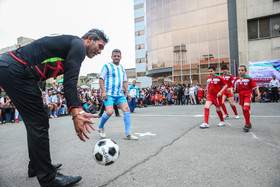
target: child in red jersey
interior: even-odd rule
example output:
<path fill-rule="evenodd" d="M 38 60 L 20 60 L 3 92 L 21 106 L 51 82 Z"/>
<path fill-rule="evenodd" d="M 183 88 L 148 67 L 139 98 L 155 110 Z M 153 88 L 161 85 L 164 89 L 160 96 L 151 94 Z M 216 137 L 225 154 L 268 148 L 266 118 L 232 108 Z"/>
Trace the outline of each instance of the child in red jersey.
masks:
<path fill-rule="evenodd" d="M 229 102 L 232 109 L 234 111 L 235 117 L 236 118 L 238 119 L 239 118 L 236 107 L 234 103 L 234 100 L 233 95 L 234 97 L 233 90 L 233 84 L 234 78 L 232 74 L 228 73 L 229 70 L 227 66 L 225 65 L 221 67 L 223 74 L 221 76 L 226 82 L 228 86 L 226 90 L 223 92 L 222 101 L 222 106 L 221 106 L 225 114 L 225 117 L 229 117 L 229 115 L 227 111 L 226 107 L 224 103 L 227 97 L 229 100 Z"/>
<path fill-rule="evenodd" d="M 260 99 L 260 94 L 259 89 L 255 82 L 251 77 L 246 75 L 247 69 L 245 65 L 240 65 L 238 70 L 239 76 L 237 77 L 236 78 L 234 82 L 234 86 L 236 86 L 239 94 L 239 103 L 242 107 L 243 112 L 245 119 L 245 125 L 243 128 L 245 132 L 248 132 L 251 128 L 252 126 L 250 120 L 250 104 L 252 99 L 253 91 L 251 90 L 256 89 L 257 93 L 257 97 L 256 100 L 259 101 Z"/>
<path fill-rule="evenodd" d="M 198 94 L 198 98 L 199 104 L 202 104 L 203 102 L 203 97 L 204 93 L 202 92 L 204 92 L 202 87 L 199 85 L 198 92 L 197 96 Z"/>
<path fill-rule="evenodd" d="M 217 125 L 220 127 L 225 125 L 222 112 L 220 108 L 220 107 L 222 103 L 222 93 L 226 90 L 227 86 L 227 85 L 224 79 L 220 76 L 215 73 L 216 68 L 214 66 L 210 66 L 208 69 L 209 76 L 207 79 L 207 89 L 208 93 L 205 105 L 204 112 L 204 123 L 200 125 L 200 128 L 208 128 L 209 126 L 208 119 L 209 121 L 209 110 L 212 104 L 214 104 L 216 107 L 216 111 L 220 119 L 220 123 Z"/>

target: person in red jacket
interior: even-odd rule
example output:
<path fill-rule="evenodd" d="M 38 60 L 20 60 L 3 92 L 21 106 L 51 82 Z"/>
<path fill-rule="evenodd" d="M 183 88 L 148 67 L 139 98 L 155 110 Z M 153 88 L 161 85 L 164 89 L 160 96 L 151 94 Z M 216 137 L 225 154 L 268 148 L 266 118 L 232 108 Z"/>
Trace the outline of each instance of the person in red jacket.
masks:
<path fill-rule="evenodd" d="M 245 65 L 240 65 L 238 71 L 239 75 L 234 81 L 234 86 L 237 87 L 237 90 L 239 94 L 239 103 L 242 107 L 242 109 L 245 119 L 245 125 L 243 128 L 245 132 L 248 132 L 252 127 L 250 120 L 250 106 L 252 99 L 253 93 L 253 89 L 256 89 L 257 95 L 257 96 L 256 100 L 259 101 L 260 99 L 260 94 L 259 89 L 255 82 L 250 76 L 246 75 L 247 69 Z"/>
<path fill-rule="evenodd" d="M 237 119 L 239 118 L 236 107 L 234 103 L 233 84 L 234 79 L 233 75 L 228 72 L 229 70 L 227 66 L 225 65 L 223 65 L 221 69 L 222 69 L 222 73 L 223 72 L 221 76 L 226 82 L 228 86 L 226 90 L 223 92 L 222 101 L 222 106 L 221 106 L 225 114 L 225 117 L 229 117 L 229 115 L 227 111 L 226 107 L 224 103 L 226 99 L 227 98 L 228 98 L 230 105 L 235 115 L 236 120 Z"/>
<path fill-rule="evenodd" d="M 222 112 L 220 108 L 220 107 L 222 103 L 222 93 L 226 90 L 227 86 L 227 85 L 225 81 L 221 76 L 216 74 L 216 69 L 214 66 L 210 66 L 208 69 L 209 76 L 207 79 L 207 87 L 208 93 L 205 105 L 204 112 L 204 123 L 200 125 L 200 128 L 209 128 L 209 122 L 208 124 L 209 116 L 209 111 L 212 104 L 214 104 L 216 107 L 216 111 L 220 119 L 220 123 L 217 125 L 220 126 L 218 127 L 225 126 L 225 122 L 224 121 Z"/>

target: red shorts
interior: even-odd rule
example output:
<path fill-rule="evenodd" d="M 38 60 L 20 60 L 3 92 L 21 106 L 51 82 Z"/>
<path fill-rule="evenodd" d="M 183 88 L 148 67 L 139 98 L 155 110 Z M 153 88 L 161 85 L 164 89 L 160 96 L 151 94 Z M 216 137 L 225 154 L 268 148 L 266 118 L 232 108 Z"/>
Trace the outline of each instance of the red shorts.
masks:
<path fill-rule="evenodd" d="M 240 92 L 239 95 L 239 104 L 242 106 L 244 106 L 244 103 L 251 103 L 252 97 L 253 96 L 251 92 Z"/>
<path fill-rule="evenodd" d="M 216 107 L 220 107 L 222 104 L 222 97 L 212 96 L 214 95 L 208 95 L 207 99 L 205 100 L 207 101 L 211 101 Z"/>
<path fill-rule="evenodd" d="M 224 95 L 228 98 L 233 97 L 233 94 L 232 96 L 231 91 L 229 91 L 225 90 L 222 95 Z"/>

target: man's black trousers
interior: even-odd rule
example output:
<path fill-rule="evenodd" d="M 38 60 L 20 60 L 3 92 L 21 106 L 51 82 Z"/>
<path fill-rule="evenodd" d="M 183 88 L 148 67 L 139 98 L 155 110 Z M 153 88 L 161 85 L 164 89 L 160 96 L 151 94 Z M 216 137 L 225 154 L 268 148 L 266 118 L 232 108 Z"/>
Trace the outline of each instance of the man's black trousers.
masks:
<path fill-rule="evenodd" d="M 52 180 L 55 176 L 56 172 L 51 163 L 49 143 L 49 136 L 48 132 L 49 126 L 49 119 L 46 111 L 44 108 L 40 90 L 38 87 L 37 81 L 30 67 L 19 62 L 12 57 L 7 53 L 0 57 L 0 86 L 2 86 L 18 110 L 24 122 L 26 128 L 27 134 L 28 149 L 30 162 L 30 166 L 34 168 L 36 172 L 39 182 L 46 182 Z"/>

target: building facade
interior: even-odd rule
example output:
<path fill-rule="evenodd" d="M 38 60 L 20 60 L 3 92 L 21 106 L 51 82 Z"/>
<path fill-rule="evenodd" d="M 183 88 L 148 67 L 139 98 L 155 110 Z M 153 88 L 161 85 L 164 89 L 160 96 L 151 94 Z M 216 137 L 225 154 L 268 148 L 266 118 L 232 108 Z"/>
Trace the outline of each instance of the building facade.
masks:
<path fill-rule="evenodd" d="M 141 86 L 139 87 L 146 87 L 151 86 L 152 82 L 152 78 L 147 76 L 146 75 L 147 60 L 146 60 L 145 39 L 145 21 L 144 0 L 134 0 L 134 12 L 135 32 L 135 48 L 136 66 L 135 71 L 136 69 L 137 82 L 139 82 Z"/>
<path fill-rule="evenodd" d="M 236 1 L 237 7 L 238 30 L 239 58 L 240 63 L 244 64 L 248 66 L 250 61 L 270 60 L 275 59 L 280 59 L 280 0 L 238 0 Z"/>
<path fill-rule="evenodd" d="M 231 41 L 237 43 L 236 16 L 235 3 L 228 3 L 227 0 L 145 0 L 146 32 L 147 71 L 147 75 L 152 77 L 154 85 L 158 85 L 163 82 L 190 83 L 205 85 L 208 74 L 208 68 L 211 64 L 217 68 L 219 74 L 221 65 L 227 65 L 233 72 L 238 60 L 238 50 L 237 45 L 230 45 Z M 228 29 L 231 24 L 231 30 Z"/>
<path fill-rule="evenodd" d="M 172 0 L 135 0 L 135 17 L 136 49 L 141 47 L 141 55 L 136 55 L 136 70 L 145 68 L 137 65 L 140 61 L 145 61 L 146 67 L 146 75 L 152 78 L 152 85 L 159 85 L 167 82 L 184 83 L 192 83 L 206 85 L 205 81 L 208 75 L 207 71 L 210 65 L 214 65 L 217 69 L 217 73 L 221 73 L 221 65 L 227 65 L 234 76 L 238 74 L 238 65 L 243 64 L 249 67 L 249 62 L 254 61 L 271 60 L 279 62 L 280 56 L 280 0 Z M 137 20 L 142 24 L 136 24 Z M 142 58 L 145 54 L 146 59 Z"/>

